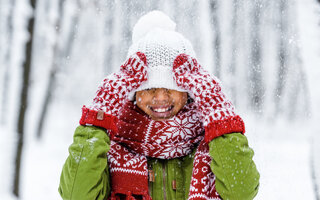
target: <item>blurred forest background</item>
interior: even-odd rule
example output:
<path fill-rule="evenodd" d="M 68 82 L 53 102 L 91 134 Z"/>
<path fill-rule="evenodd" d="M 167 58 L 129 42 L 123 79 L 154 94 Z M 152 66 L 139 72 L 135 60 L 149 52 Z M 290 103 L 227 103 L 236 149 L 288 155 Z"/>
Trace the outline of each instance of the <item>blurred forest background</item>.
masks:
<path fill-rule="evenodd" d="M 125 59 L 128 48 L 131 43 L 131 31 L 138 18 L 149 11 L 156 9 L 164 11 L 177 23 L 177 30 L 190 40 L 193 45 L 200 63 L 222 81 L 225 90 L 246 122 L 249 141 L 256 152 L 257 164 L 262 174 L 261 191 L 258 199 L 314 199 L 319 200 L 320 168 L 320 149 L 314 145 L 319 140 L 319 127 L 320 79 L 320 1 L 312 0 L 147 0 L 0 0 L 0 167 L 0 199 L 59 199 L 57 191 L 60 173 L 64 160 L 68 154 L 67 148 L 72 143 L 72 135 L 80 118 L 82 104 L 89 104 L 104 76 L 116 71 Z M 285 177 L 281 177 L 292 164 L 300 166 Z M 289 186 L 293 180 L 299 181 L 299 174 L 304 177 L 303 182 L 295 186 Z M 273 159 L 279 152 L 283 152 L 283 157 L 279 157 L 277 163 Z M 291 198 L 287 191 L 294 191 Z M 270 166 L 284 165 L 274 169 Z M 276 170 L 280 177 L 274 178 Z M 287 162 L 283 158 L 293 158 Z M 287 142 L 284 146 L 279 140 Z M 311 198 L 306 198 L 306 192 Z"/>

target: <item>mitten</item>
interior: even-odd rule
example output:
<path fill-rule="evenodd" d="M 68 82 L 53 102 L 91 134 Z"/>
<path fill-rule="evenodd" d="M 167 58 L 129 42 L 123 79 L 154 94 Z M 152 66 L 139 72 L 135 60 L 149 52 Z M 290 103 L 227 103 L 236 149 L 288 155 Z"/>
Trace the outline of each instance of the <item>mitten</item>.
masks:
<path fill-rule="evenodd" d="M 92 106 L 90 107 L 83 106 L 82 111 L 82 116 L 80 122 L 81 125 L 92 125 L 101 127 L 110 130 L 112 133 L 117 131 L 116 123 L 118 114 L 120 110 L 124 104 L 127 98 L 129 93 L 133 90 L 139 87 L 143 82 L 147 80 L 147 66 L 146 57 L 142 52 L 138 52 L 130 57 L 121 67 L 120 71 L 112 74 L 105 78 L 98 90 L 95 98 L 94 98 Z"/>
<path fill-rule="evenodd" d="M 244 124 L 241 118 L 235 114 L 233 105 L 226 97 L 221 90 L 219 82 L 215 77 L 211 75 L 198 64 L 197 60 L 185 54 L 181 54 L 174 60 L 173 68 L 174 78 L 178 86 L 188 91 L 190 96 L 195 102 L 198 108 L 200 114 L 200 118 L 205 128 L 205 141 L 209 142 L 216 137 L 220 136 L 227 133 L 238 132 L 245 132 Z"/>

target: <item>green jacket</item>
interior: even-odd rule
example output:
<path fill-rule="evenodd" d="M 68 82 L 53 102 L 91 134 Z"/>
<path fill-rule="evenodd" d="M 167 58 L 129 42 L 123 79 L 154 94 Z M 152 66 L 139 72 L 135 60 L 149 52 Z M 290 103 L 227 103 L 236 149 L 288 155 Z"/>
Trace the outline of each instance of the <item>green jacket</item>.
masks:
<path fill-rule="evenodd" d="M 104 129 L 91 126 L 79 126 L 75 131 L 73 144 L 69 148 L 69 155 L 63 167 L 60 180 L 59 193 L 64 200 L 104 200 L 109 196 L 111 189 L 109 179 L 109 174 L 107 160 L 107 153 L 110 147 L 110 140 Z M 224 200 L 249 200 L 254 198 L 258 192 L 259 182 L 259 174 L 252 159 L 254 153 L 252 149 L 248 146 L 248 142 L 245 136 L 240 133 L 233 133 L 221 136 L 214 139 L 209 143 L 210 153 L 212 159 L 211 168 L 216 177 L 216 190 Z M 154 182 L 149 182 L 149 192 L 153 200 L 173 199 L 180 200 L 184 200 L 188 198 L 189 187 L 192 173 L 193 161 L 195 151 L 191 155 L 180 158 L 166 160 L 160 159 L 148 159 L 148 166 L 152 168 L 157 176 Z M 176 190 L 172 189 L 172 180 L 176 180 Z"/>

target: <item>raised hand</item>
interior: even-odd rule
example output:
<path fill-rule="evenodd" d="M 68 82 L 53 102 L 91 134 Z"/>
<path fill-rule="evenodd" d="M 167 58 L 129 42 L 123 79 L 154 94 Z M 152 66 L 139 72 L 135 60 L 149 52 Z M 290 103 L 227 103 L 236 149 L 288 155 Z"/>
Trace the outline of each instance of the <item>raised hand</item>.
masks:
<path fill-rule="evenodd" d="M 198 107 L 202 121 L 206 131 L 205 136 L 205 141 L 210 141 L 214 138 L 227 133 L 238 132 L 245 132 L 244 124 L 241 118 L 235 114 L 233 105 L 226 97 L 221 90 L 218 79 L 211 75 L 199 65 L 196 59 L 184 54 L 180 54 L 175 60 L 173 66 L 174 79 L 179 87 L 189 91 L 189 95 L 193 98 Z"/>
<path fill-rule="evenodd" d="M 121 67 L 120 71 L 112 74 L 105 78 L 102 83 L 97 92 L 97 94 L 93 101 L 92 106 L 88 108 L 84 106 L 83 109 L 83 113 L 80 122 L 81 125 L 93 125 L 105 128 L 116 132 L 115 120 L 116 122 L 118 114 L 128 97 L 128 94 L 133 90 L 139 87 L 143 82 L 147 80 L 147 64 L 146 57 L 142 52 L 138 52 L 131 56 Z"/>

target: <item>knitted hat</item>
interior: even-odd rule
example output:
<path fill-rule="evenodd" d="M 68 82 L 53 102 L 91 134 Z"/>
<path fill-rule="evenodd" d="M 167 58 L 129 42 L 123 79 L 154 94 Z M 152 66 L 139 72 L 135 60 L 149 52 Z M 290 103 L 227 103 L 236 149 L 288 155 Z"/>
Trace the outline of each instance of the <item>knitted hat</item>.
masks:
<path fill-rule="evenodd" d="M 135 93 L 135 92 L 151 88 L 164 88 L 171 89 L 183 92 L 187 92 L 187 91 L 177 86 L 173 78 L 173 74 L 172 69 L 174 60 L 178 55 L 183 53 L 191 56 L 195 58 L 195 53 L 191 44 L 183 35 L 175 31 L 176 24 L 166 15 L 160 11 L 151 11 L 140 18 L 133 28 L 132 39 L 132 44 L 128 51 L 128 58 L 137 52 L 141 52 L 146 55 L 148 70 L 147 68 L 148 79 L 138 88 L 130 93 L 128 97 L 132 101 Z"/>

